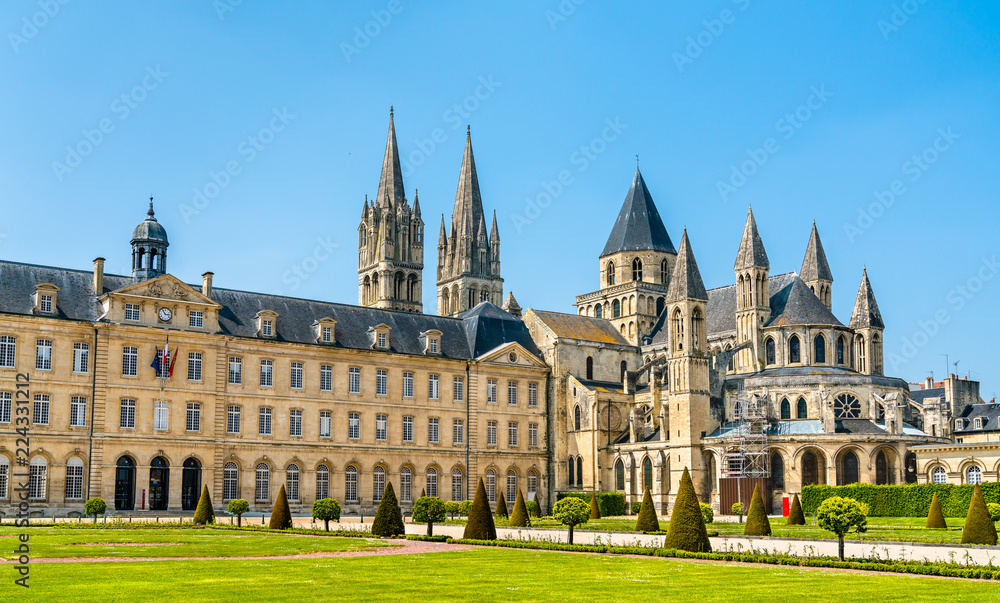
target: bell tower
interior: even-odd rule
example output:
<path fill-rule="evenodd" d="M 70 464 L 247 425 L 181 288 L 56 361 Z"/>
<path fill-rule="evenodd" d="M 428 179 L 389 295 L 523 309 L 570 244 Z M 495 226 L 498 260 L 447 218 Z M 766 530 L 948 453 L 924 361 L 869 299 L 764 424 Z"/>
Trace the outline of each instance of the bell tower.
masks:
<path fill-rule="evenodd" d="M 739 351 L 735 358 L 735 373 L 748 373 L 760 371 L 765 365 L 763 342 L 763 327 L 770 318 L 769 263 L 751 208 L 749 211 L 734 267 L 737 285 L 736 336 L 738 345 L 749 341 L 752 346 Z"/>
<path fill-rule="evenodd" d="M 131 240 L 132 252 L 132 276 L 137 281 L 152 279 L 166 273 L 166 254 L 169 244 L 166 231 L 156 220 L 153 205 L 153 198 L 150 197 L 146 219 L 134 229 Z"/>

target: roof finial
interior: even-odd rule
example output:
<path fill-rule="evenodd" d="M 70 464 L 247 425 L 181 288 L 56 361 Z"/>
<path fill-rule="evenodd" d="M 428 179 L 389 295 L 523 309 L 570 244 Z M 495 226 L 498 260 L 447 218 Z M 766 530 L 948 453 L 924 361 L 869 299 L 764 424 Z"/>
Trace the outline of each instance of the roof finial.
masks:
<path fill-rule="evenodd" d="M 393 107 L 394 106 L 390 105 L 390 118 L 394 117 L 393 116 Z"/>
<path fill-rule="evenodd" d="M 150 199 L 149 208 L 147 212 L 148 216 L 152 217 L 156 214 L 154 214 L 153 203 L 153 196 L 151 196 Z"/>
<path fill-rule="evenodd" d="M 637 171 L 639 168 L 639 156 L 640 155 L 636 154 L 637 167 Z"/>
<path fill-rule="evenodd" d="M 467 124 L 467 137 L 471 137 L 471 125 L 469 124 Z"/>

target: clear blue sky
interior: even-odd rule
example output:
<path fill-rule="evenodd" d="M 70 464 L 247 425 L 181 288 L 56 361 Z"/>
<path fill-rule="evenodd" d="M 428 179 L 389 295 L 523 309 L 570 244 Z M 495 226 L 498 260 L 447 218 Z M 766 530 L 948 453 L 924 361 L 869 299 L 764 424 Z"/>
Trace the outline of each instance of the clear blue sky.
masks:
<path fill-rule="evenodd" d="M 707 286 L 728 285 L 747 207 L 752 204 L 775 274 L 799 269 L 812 220 L 816 220 L 834 273 L 834 311 L 846 323 L 866 264 L 886 323 L 887 372 L 913 381 L 945 373 L 945 354 L 982 383 L 984 398 L 998 390 L 998 257 L 1000 126 L 1000 9 L 995 2 L 857 0 L 818 4 L 720 0 L 692 3 L 511 2 L 507 3 L 319 2 L 276 3 L 257 0 L 153 3 L 7 0 L 1 6 L 0 93 L 0 258 L 85 269 L 98 254 L 107 258 L 110 273 L 128 270 L 130 230 L 143 218 L 150 194 L 170 236 L 169 271 L 191 283 L 211 269 L 219 286 L 357 303 L 356 229 L 364 197 L 376 192 L 390 105 L 394 105 L 408 197 L 418 188 L 428 235 L 424 276 L 425 311 L 433 312 L 435 244 L 441 213 L 451 215 L 467 123 L 471 128 L 486 211 L 496 210 L 501 231 L 503 276 L 522 306 L 572 312 L 574 296 L 598 288 L 598 257 L 630 183 L 638 154 L 643 173 L 675 244 L 686 225 Z M 545 207 L 529 212 L 527 200 L 540 197 Z M 295 266 L 308 278 L 291 278 Z"/>

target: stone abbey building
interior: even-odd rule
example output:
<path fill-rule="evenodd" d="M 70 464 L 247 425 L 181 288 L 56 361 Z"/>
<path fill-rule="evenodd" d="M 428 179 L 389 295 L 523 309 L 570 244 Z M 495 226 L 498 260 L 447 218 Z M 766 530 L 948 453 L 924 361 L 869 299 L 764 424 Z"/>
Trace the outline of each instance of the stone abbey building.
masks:
<path fill-rule="evenodd" d="M 727 477 L 746 471 L 749 458 L 765 477 L 775 501 L 809 483 L 900 483 L 921 480 L 911 447 L 951 443 L 952 401 L 911 395 L 906 381 L 882 374 L 883 322 L 868 275 L 863 270 L 852 317 L 845 324 L 831 313 L 834 278 L 814 224 L 799 273 L 773 275 L 753 214 L 749 212 L 734 263 L 734 284 L 706 290 L 687 231 L 675 247 L 638 169 L 600 258 L 600 289 L 576 297 L 577 314 L 521 309 L 510 293 L 504 298 L 496 214 L 488 225 L 468 133 L 450 226 L 442 216 L 438 239 L 436 315 L 426 313 L 421 294 L 425 235 L 419 199 L 405 196 L 392 112 L 377 194 L 364 200 L 358 231 L 358 306 L 213 287 L 211 271 L 195 285 L 167 272 L 168 237 L 150 202 L 146 218 L 131 233 L 132 274 L 105 274 L 102 257 L 88 271 L 0 261 L 0 446 L 0 513 L 13 510 L 15 483 L 27 482 L 29 502 L 36 513 L 79 512 L 89 496 L 105 497 L 112 512 L 192 511 L 205 484 L 217 506 L 245 497 L 256 511 L 269 511 L 282 484 L 295 512 L 308 512 L 314 500 L 329 496 L 340 500 L 346 512 L 372 512 L 390 482 L 406 509 L 422 491 L 449 500 L 466 500 L 482 476 L 492 502 L 500 491 L 512 502 L 518 488 L 548 509 L 563 490 L 621 490 L 634 502 L 648 486 L 659 509 L 668 508 L 684 467 L 690 467 L 700 498 L 721 507 Z M 29 428 L 30 455 L 17 453 L 14 428 Z M 757 455 L 736 454 L 752 435 Z M 756 423 L 746 421 L 751 406 L 760 412 Z"/>

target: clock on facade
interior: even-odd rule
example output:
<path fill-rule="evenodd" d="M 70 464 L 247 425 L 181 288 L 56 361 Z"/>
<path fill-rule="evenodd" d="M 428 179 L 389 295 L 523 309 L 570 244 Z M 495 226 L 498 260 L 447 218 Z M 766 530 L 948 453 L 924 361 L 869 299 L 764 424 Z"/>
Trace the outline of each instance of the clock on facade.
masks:
<path fill-rule="evenodd" d="M 161 321 L 165 322 L 169 322 L 172 317 L 172 311 L 168 308 L 160 308 L 158 312 L 158 316 Z"/>

